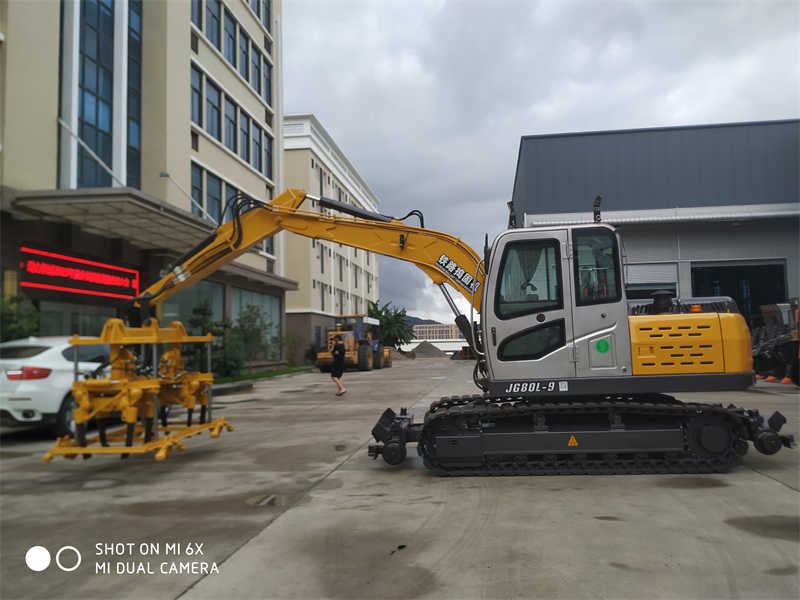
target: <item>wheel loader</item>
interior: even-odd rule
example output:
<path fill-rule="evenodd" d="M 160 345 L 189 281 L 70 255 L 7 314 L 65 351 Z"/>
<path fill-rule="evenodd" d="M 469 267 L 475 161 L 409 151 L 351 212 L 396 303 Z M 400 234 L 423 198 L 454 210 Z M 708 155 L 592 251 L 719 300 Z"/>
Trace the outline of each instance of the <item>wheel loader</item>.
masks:
<path fill-rule="evenodd" d="M 372 333 L 369 329 L 370 325 L 379 326 L 380 321 L 362 314 L 355 315 L 341 315 L 336 318 L 335 329 L 327 332 L 327 338 L 324 350 L 317 351 L 316 364 L 322 372 L 330 372 L 333 362 L 332 350 L 335 344 L 335 337 L 340 336 L 345 347 L 344 368 L 366 371 L 374 369 L 391 368 L 392 364 L 390 349 L 383 346 L 378 340 L 374 339 Z"/>
<path fill-rule="evenodd" d="M 340 243 L 413 263 L 439 286 L 476 358 L 472 376 L 479 393 L 434 401 L 419 421 L 406 410 L 385 410 L 373 429 L 369 454 L 395 466 L 405 460 L 408 443 L 414 443 L 426 466 L 441 475 L 720 472 L 739 464 L 751 441 L 757 450 L 768 455 L 795 444 L 792 436 L 779 433 L 786 420 L 778 411 L 766 419 L 758 411 L 703 402 L 681 402 L 667 392 L 712 392 L 743 390 L 754 383 L 750 333 L 734 302 L 728 298 L 688 298 L 673 300 L 663 294 L 646 304 L 626 302 L 619 238 L 613 227 L 602 222 L 597 201 L 594 223 L 512 229 L 501 234 L 479 254 L 455 236 L 425 228 L 423 214 L 416 209 L 399 219 L 290 188 L 268 203 L 239 194 L 231 199 L 224 212 L 232 217 L 204 241 L 172 265 L 167 274 L 133 300 L 134 318 L 147 325 L 152 308 L 175 292 L 211 274 L 266 237 L 283 230 L 312 238 Z M 462 315 L 449 291 L 454 289 L 469 301 L 470 316 Z M 327 212 L 299 208 L 307 198 Z M 414 216 L 420 221 L 418 226 L 405 222 Z"/>

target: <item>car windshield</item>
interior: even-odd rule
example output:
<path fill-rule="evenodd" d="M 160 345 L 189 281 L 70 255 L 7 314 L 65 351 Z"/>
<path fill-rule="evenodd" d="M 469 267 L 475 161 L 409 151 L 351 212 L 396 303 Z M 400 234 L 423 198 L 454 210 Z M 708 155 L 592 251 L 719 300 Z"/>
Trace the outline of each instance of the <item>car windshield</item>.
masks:
<path fill-rule="evenodd" d="M 69 361 L 73 361 L 75 348 L 78 348 L 78 360 L 81 362 L 89 362 L 102 363 L 107 361 L 109 356 L 109 347 L 105 344 L 97 344 L 95 345 L 89 345 L 71 346 L 62 351 L 62 356 Z"/>
<path fill-rule="evenodd" d="M 49 349 L 49 346 L 35 345 L 16 345 L 14 346 L 10 346 L 0 347 L 0 359 L 17 359 L 33 357 Z"/>

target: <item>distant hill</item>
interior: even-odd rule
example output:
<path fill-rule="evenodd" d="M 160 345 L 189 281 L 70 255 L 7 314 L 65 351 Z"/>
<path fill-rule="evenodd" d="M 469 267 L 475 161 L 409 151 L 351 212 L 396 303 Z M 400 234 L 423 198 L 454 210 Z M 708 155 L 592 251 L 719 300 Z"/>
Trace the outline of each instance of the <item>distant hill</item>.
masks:
<path fill-rule="evenodd" d="M 406 315 L 406 320 L 408 324 L 412 326 L 416 325 L 425 324 L 442 324 L 438 322 L 438 321 L 416 317 L 410 315 Z"/>

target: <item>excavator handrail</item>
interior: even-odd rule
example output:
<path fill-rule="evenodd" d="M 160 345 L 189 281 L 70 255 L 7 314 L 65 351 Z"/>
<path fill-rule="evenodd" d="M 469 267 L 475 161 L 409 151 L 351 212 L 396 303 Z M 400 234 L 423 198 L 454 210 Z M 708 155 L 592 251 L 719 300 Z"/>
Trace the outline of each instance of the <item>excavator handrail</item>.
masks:
<path fill-rule="evenodd" d="M 481 258 L 471 247 L 456 237 L 439 231 L 408 225 L 396 219 L 378 215 L 373 219 L 364 211 L 364 217 L 341 216 L 300 209 L 302 202 L 309 196 L 302 190 L 288 189 L 271 201 L 266 203 L 249 200 L 247 204 L 248 212 L 236 213 L 234 219 L 219 226 L 211 236 L 184 257 L 163 277 L 151 285 L 133 301 L 134 306 L 147 311 L 178 291 L 206 277 L 244 253 L 261 240 L 283 230 L 307 237 L 335 242 L 413 263 L 419 268 L 437 285 L 449 284 L 456 289 L 480 312 L 485 272 L 480 268 Z"/>

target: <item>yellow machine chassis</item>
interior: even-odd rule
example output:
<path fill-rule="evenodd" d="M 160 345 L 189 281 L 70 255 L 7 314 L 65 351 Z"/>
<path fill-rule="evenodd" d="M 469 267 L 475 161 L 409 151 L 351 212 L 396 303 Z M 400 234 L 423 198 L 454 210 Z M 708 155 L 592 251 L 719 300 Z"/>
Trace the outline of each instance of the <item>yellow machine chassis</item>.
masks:
<path fill-rule="evenodd" d="M 99 436 L 94 436 L 86 440 L 88 446 L 81 446 L 74 440 L 67 435 L 57 439 L 55 444 L 43 457 L 43 461 L 48 462 L 57 454 L 73 460 L 77 455 L 107 454 L 140 454 L 155 452 L 155 461 L 161 461 L 170 456 L 173 449 L 185 450 L 186 446 L 180 441 L 186 438 L 200 434 L 205 431 L 209 431 L 212 438 L 218 438 L 223 428 L 231 432 L 235 428 L 225 419 L 221 417 L 210 422 L 189 427 L 177 426 L 158 427 L 159 431 L 165 435 L 157 440 L 144 443 L 145 428 L 140 424 L 135 424 L 134 435 L 134 442 L 142 442 L 137 445 L 125 446 L 92 446 L 101 442 Z M 126 428 L 122 427 L 107 434 L 107 442 L 125 442 Z"/>
<path fill-rule="evenodd" d="M 180 441 L 208 430 L 212 438 L 218 437 L 223 428 L 233 432 L 234 427 L 223 418 L 211 419 L 211 397 L 212 373 L 185 372 L 183 359 L 180 354 L 180 343 L 212 343 L 213 335 L 189 336 L 181 323 L 173 322 L 167 327 L 160 327 L 155 318 L 143 327 L 128 327 L 119 319 L 110 319 L 106 323 L 99 338 L 83 338 L 72 336 L 71 345 L 109 344 L 111 377 L 78 381 L 76 364 L 76 380 L 73 384 L 73 395 L 78 405 L 73 414 L 76 425 L 76 439 L 66 436 L 59 438 L 42 459 L 46 462 L 56 455 L 72 458 L 80 454 L 87 458 L 94 454 L 119 454 L 123 456 L 153 452 L 157 461 L 163 460 L 169 456 L 173 448 L 186 449 Z M 164 416 L 159 427 L 160 407 L 182 404 L 189 411 L 186 425 L 169 424 Z M 98 422 L 99 435 L 86 438 L 86 427 L 91 419 L 108 417 L 119 412 L 124 426 L 110 431 Z M 135 348 L 140 348 L 139 360 L 147 360 L 147 346 L 152 348 L 152 371 L 157 377 L 137 374 Z M 208 421 L 191 425 L 191 412 L 198 405 L 202 406 L 201 421 L 208 411 Z M 171 346 L 159 359 L 157 349 L 161 343 Z"/>

